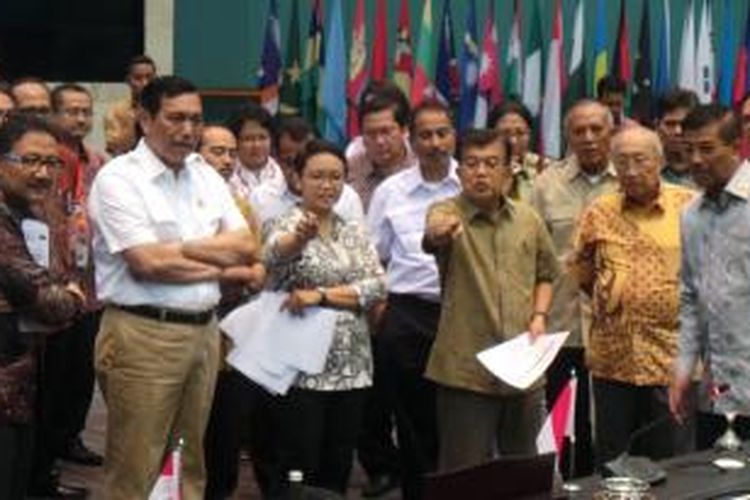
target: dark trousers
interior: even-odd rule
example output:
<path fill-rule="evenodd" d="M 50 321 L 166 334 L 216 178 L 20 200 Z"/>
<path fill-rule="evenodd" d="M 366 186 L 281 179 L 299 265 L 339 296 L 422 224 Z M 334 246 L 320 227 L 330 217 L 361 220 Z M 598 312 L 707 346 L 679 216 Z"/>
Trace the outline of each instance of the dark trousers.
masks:
<path fill-rule="evenodd" d="M 27 485 L 30 477 L 33 452 L 33 437 L 34 433 L 32 424 L 0 424 L 0 497 L 4 500 L 22 500 L 26 498 Z"/>
<path fill-rule="evenodd" d="M 264 497 L 276 497 L 280 494 L 278 477 L 282 475 L 279 462 L 279 441 L 278 435 L 279 399 L 273 396 L 235 370 L 221 370 L 218 376 L 211 413 L 204 439 L 204 445 L 206 468 L 206 481 L 205 500 L 219 500 L 231 497 L 238 484 L 239 458 L 244 430 L 249 430 L 249 442 L 255 479 Z"/>
<path fill-rule="evenodd" d="M 360 432 L 365 399 L 365 390 L 329 391 L 318 391 L 294 388 L 280 402 L 280 438 L 281 470 L 284 476 L 291 470 L 303 471 L 305 484 L 345 494 L 348 484 L 354 452 Z M 278 480 L 283 484 L 286 478 Z"/>
<path fill-rule="evenodd" d="M 392 398 L 388 397 L 387 388 L 384 378 L 385 374 L 379 353 L 381 349 L 379 336 L 374 336 L 372 342 L 374 365 L 374 375 L 373 386 L 367 391 L 362 432 L 358 441 L 357 455 L 360 463 L 367 474 L 371 478 L 385 475 L 396 477 L 400 476 L 398 463 L 399 459 L 398 450 L 394 442 L 393 435 L 395 425 L 392 404 Z"/>
<path fill-rule="evenodd" d="M 524 455 L 531 456 L 537 454 L 536 438 L 542 426 L 546 414 L 544 406 L 544 393 L 542 389 L 506 396 L 484 394 L 437 384 L 437 415 L 440 445 L 439 460 L 440 471 L 445 472 L 476 465 L 492 460 L 496 453 L 502 456 Z"/>
<path fill-rule="evenodd" d="M 644 455 L 656 460 L 669 457 L 674 454 L 674 433 L 676 425 L 670 414 L 668 400 L 668 388 L 664 386 L 640 386 L 593 377 L 593 383 L 596 432 L 597 462 L 599 466 L 615 458 L 627 449 L 634 432 L 643 429 L 643 434 L 633 442 L 630 452 L 635 455 Z M 644 429 L 650 424 L 655 424 L 651 430 Z"/>
<path fill-rule="evenodd" d="M 575 370 L 577 378 L 577 387 L 575 415 L 575 447 L 574 454 L 575 458 L 574 477 L 580 477 L 592 474 L 594 470 L 594 452 L 592 434 L 590 396 L 590 376 L 585 364 L 584 349 L 576 347 L 563 347 L 547 371 L 546 397 L 548 410 L 551 411 L 555 401 L 570 379 L 572 370 Z M 571 474 L 569 442 L 561 458 L 561 472 L 567 480 Z"/>
<path fill-rule="evenodd" d="M 440 305 L 413 296 L 394 294 L 389 294 L 378 358 L 384 374 L 383 378 L 388 396 L 391 400 L 395 415 L 401 470 L 402 495 L 405 500 L 421 499 L 421 476 L 436 469 L 438 447 L 435 398 L 435 384 L 423 376 L 439 321 Z"/>
<path fill-rule="evenodd" d="M 61 455 L 72 440 L 76 439 L 85 427 L 86 418 L 92 399 L 95 377 L 93 367 L 93 349 L 99 325 L 100 313 L 92 312 L 77 318 L 74 324 L 64 331 L 47 337 L 41 353 L 39 366 L 36 433 L 32 480 L 34 484 L 41 485 L 50 479 L 56 459 Z"/>

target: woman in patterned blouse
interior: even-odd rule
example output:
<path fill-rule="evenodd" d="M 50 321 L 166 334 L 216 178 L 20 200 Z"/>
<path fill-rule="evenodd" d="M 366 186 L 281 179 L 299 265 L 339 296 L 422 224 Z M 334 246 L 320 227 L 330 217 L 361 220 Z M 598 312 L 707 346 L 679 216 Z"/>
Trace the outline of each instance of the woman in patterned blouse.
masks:
<path fill-rule="evenodd" d="M 298 158 L 296 166 L 302 193 L 302 204 L 271 222 L 266 240 L 265 259 L 269 274 L 269 284 L 272 289 L 289 291 L 289 295 L 284 305 L 292 314 L 303 314 L 308 307 L 328 307 L 337 310 L 334 337 L 323 372 L 315 375 L 300 375 L 281 405 L 281 471 L 302 470 L 306 484 L 345 493 L 363 410 L 365 389 L 372 384 L 372 359 L 366 311 L 385 296 L 384 272 L 363 227 L 358 222 L 346 222 L 331 210 L 341 193 L 346 175 L 346 159 L 335 145 L 313 139 Z"/>

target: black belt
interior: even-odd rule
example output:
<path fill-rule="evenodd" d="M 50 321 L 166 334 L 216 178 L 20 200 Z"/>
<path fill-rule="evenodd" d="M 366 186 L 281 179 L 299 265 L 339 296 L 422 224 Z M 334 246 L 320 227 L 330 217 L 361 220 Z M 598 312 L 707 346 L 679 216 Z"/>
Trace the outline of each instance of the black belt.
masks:
<path fill-rule="evenodd" d="M 215 312 L 214 308 L 204 311 L 196 312 L 162 308 L 146 305 L 126 305 L 112 304 L 113 307 L 132 314 L 164 322 L 197 325 L 202 325 L 206 324 L 214 318 Z"/>

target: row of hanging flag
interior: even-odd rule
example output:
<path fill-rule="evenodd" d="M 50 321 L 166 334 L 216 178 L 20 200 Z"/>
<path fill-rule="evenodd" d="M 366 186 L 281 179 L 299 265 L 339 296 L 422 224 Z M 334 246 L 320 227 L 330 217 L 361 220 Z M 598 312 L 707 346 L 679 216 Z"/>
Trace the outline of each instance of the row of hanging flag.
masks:
<path fill-rule="evenodd" d="M 607 46 L 606 9 L 612 7 L 612 0 L 596 0 L 592 80 L 587 82 L 584 49 L 584 0 L 576 0 L 572 27 L 564 26 L 561 0 L 553 0 L 552 34 L 545 50 L 538 0 L 514 1 L 513 17 L 507 40 L 498 39 L 494 0 L 490 0 L 480 44 L 474 0 L 469 0 L 460 50 L 457 55 L 450 0 L 443 0 L 442 15 L 438 24 L 433 23 L 433 0 L 424 0 L 415 53 L 412 48 L 409 0 L 400 0 L 392 73 L 388 76 L 387 0 L 377 0 L 373 41 L 367 62 L 365 0 L 355 0 L 351 39 L 347 58 L 341 0 L 330 0 L 327 27 L 324 31 L 322 0 L 313 0 L 304 51 L 298 28 L 298 0 L 293 0 L 286 54 L 283 58 L 277 0 L 270 0 L 258 82 L 262 104 L 271 112 L 300 113 L 317 126 L 325 138 L 340 144 L 358 134 L 357 105 L 368 80 L 392 78 L 415 105 L 428 96 L 438 98 L 455 109 L 459 129 L 486 126 L 487 112 L 511 95 L 521 100 L 538 121 L 541 153 L 558 158 L 562 147 L 560 134 L 563 109 L 579 98 L 593 95 L 596 82 L 607 74 L 615 74 L 629 85 L 629 104 L 636 119 L 651 120 L 654 112 L 654 97 L 675 86 L 695 91 L 703 103 L 715 99 L 725 104 L 735 104 L 750 87 L 750 9 L 743 42 L 738 49 L 732 20 L 737 1 L 724 0 L 719 44 L 719 72 L 716 71 L 712 0 L 686 0 L 676 81 L 670 80 L 671 20 L 669 0 L 643 1 L 637 50 L 631 53 L 625 1 L 621 0 L 617 38 L 610 62 Z M 661 9 L 657 46 L 653 64 L 651 42 L 651 10 Z M 566 64 L 564 42 L 566 29 L 573 29 L 570 59 Z M 521 8 L 530 8 L 530 25 L 522 26 Z M 700 12 L 696 39 L 696 11 Z M 501 64 L 501 44 L 506 48 Z"/>

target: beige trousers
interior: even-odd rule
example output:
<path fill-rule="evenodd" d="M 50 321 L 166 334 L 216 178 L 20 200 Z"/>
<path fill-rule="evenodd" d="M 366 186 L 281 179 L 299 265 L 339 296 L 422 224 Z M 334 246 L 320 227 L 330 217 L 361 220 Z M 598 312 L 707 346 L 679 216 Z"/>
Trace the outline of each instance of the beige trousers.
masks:
<path fill-rule="evenodd" d="M 211 407 L 219 356 L 219 335 L 215 319 L 205 325 L 188 325 L 162 322 L 134 315 L 117 309 L 107 308 L 103 314 L 95 352 L 95 370 L 108 408 L 105 471 L 105 493 L 108 500 L 142 500 L 147 498 L 160 472 L 164 456 L 181 437 L 185 443 L 182 465 L 183 499 L 188 500 L 202 500 L 205 483 L 204 459 L 202 442 Z"/>

